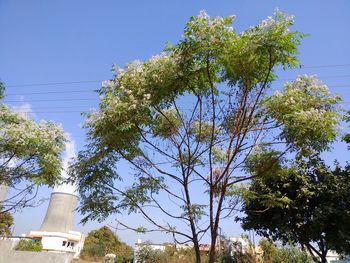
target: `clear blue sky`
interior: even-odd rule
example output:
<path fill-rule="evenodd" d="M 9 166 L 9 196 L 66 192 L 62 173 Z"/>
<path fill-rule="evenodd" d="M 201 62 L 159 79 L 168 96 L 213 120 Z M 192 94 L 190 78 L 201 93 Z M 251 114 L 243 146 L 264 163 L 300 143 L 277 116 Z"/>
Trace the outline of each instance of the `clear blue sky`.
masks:
<path fill-rule="evenodd" d="M 331 91 L 341 94 L 346 102 L 350 102 L 350 47 L 350 1 L 346 0 L 328 1 L 324 0 L 296 1 L 249 0 L 243 1 L 234 0 L 226 1 L 152 1 L 80 0 L 40 1 L 0 0 L 0 78 L 8 86 L 7 93 L 12 94 L 5 99 L 13 106 L 31 107 L 37 119 L 49 119 L 63 124 L 64 129 L 72 135 L 79 150 L 84 144 L 84 133 L 80 126 L 84 121 L 78 112 L 87 110 L 97 104 L 99 98 L 92 91 L 100 86 L 99 80 L 112 78 L 111 67 L 113 63 L 122 66 L 134 59 L 146 59 L 160 52 L 167 41 L 176 42 L 180 37 L 185 24 L 189 17 L 198 14 L 203 8 L 212 16 L 224 16 L 233 14 L 237 16 L 234 25 L 238 32 L 243 30 L 272 14 L 276 7 L 295 16 L 296 23 L 294 29 L 312 35 L 303 40 L 300 50 L 300 58 L 303 65 L 312 67 L 280 73 L 280 79 L 294 78 L 298 74 L 317 74 L 321 80 L 330 86 Z M 47 201 L 44 205 L 15 214 L 15 233 L 18 234 L 37 229 L 40 225 L 47 207 Z M 346 152 L 342 146 L 336 146 L 333 155 L 326 155 L 329 160 L 339 157 L 342 162 L 346 159 Z M 119 233 L 122 239 L 130 243 L 134 243 L 138 235 L 125 231 Z M 241 230 L 235 223 L 225 225 L 225 232 L 229 234 L 239 234 Z M 85 232 L 97 227 L 98 223 L 90 223 L 85 226 L 77 226 L 78 230 Z M 63 82 L 79 82 L 92 81 L 81 83 L 73 83 L 61 85 L 34 85 L 39 84 Z M 166 240 L 165 236 L 148 236 L 143 238 L 161 241 Z M 41 197 L 48 197 L 51 191 L 45 188 L 41 192 Z M 343 65 L 335 67 L 314 67 L 312 66 Z M 23 84 L 34 84 L 29 86 L 18 86 Z M 38 94 L 25 95 L 25 93 L 42 93 Z M 63 93 L 46 93 L 59 91 Z M 350 104 L 344 103 L 348 109 Z M 137 220 L 136 216 L 129 220 Z M 81 90 L 85 92 L 74 92 Z"/>

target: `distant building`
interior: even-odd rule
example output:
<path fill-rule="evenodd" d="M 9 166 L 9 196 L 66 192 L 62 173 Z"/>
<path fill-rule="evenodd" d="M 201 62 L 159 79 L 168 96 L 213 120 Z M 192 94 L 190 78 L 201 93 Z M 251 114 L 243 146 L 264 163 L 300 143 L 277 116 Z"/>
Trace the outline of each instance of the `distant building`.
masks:
<path fill-rule="evenodd" d="M 243 254 L 247 252 L 251 246 L 247 239 L 240 237 L 230 237 L 229 240 L 229 247 L 231 256 L 232 256 L 237 253 Z"/>

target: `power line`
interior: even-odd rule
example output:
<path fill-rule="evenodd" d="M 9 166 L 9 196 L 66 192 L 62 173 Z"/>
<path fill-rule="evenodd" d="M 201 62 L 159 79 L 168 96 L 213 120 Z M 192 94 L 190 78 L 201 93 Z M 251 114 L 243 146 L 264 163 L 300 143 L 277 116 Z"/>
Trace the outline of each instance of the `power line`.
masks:
<path fill-rule="evenodd" d="M 96 90 L 70 90 L 68 91 L 51 91 L 39 92 L 21 93 L 14 93 L 6 94 L 6 96 L 15 96 L 32 95 L 51 94 L 58 94 L 75 93 L 82 93 L 86 92 L 91 93 L 95 91 Z"/>
<path fill-rule="evenodd" d="M 56 82 L 38 83 L 20 84 L 6 85 L 6 87 L 21 87 L 40 86 L 61 85 L 72 84 L 92 83 L 96 83 L 106 81 L 104 80 L 108 80 L 108 77 L 107 79 L 91 80 L 68 81 L 60 82 Z M 350 65 L 350 64 L 332 64 L 328 65 L 320 65 L 302 66 L 296 69 L 318 68 L 322 68 L 341 67 L 349 67 Z"/>
<path fill-rule="evenodd" d="M 73 110 L 69 111 L 69 110 L 67 111 L 17 111 L 17 113 L 27 114 L 34 113 L 32 114 L 43 113 L 81 113 L 84 111 Z"/>
<path fill-rule="evenodd" d="M 29 100 L 24 101 L 26 102 L 46 102 L 63 101 L 92 101 L 96 101 L 96 97 L 95 99 L 91 98 L 78 98 L 74 99 L 45 99 Z M 7 103 L 19 103 L 19 102 L 23 103 L 25 102 L 21 100 L 14 100 L 10 101 L 4 101 Z"/>
<path fill-rule="evenodd" d="M 350 66 L 350 64 L 335 64 L 331 65 L 320 65 L 304 66 L 299 67 L 301 68 L 323 68 L 338 67 L 346 67 Z"/>
<path fill-rule="evenodd" d="M 34 114 L 41 113 L 81 113 L 85 111 L 83 110 L 65 110 L 61 111 L 17 111 L 17 113 L 27 114 L 34 113 Z M 338 104 L 350 104 L 350 101 L 344 101 L 340 103 Z M 88 111 L 89 111 L 89 109 L 85 110 Z M 191 109 L 186 109 L 189 110 L 193 110 Z"/>
<path fill-rule="evenodd" d="M 16 96 L 31 95 L 35 95 L 54 94 L 63 94 L 78 93 L 83 92 L 97 94 L 93 92 L 95 91 L 78 90 L 80 91 L 61 91 L 41 92 L 28 93 L 14 94 L 7 94 L 6 97 L 9 96 Z M 35 102 L 54 101 L 75 101 L 79 100 L 84 101 L 82 100 L 91 101 L 95 100 L 97 99 L 89 98 L 80 98 L 76 99 L 44 99 L 26 100 L 25 102 Z M 348 85 L 333 85 L 327 87 L 329 88 L 350 88 L 350 84 L 346 84 Z M 5 101 L 9 103 L 23 102 L 25 101 L 21 100 L 11 100 L 9 101 Z"/>
<path fill-rule="evenodd" d="M 74 106 L 59 106 L 51 107 L 47 106 L 43 107 L 36 107 L 35 105 L 35 109 L 63 109 L 78 108 L 91 108 L 91 105 L 78 105 Z"/>
<path fill-rule="evenodd" d="M 335 75 L 331 76 L 328 76 L 320 77 L 319 76 L 320 80 L 325 79 L 340 78 L 346 78 L 350 77 L 350 75 Z M 278 81 L 292 81 L 296 79 L 290 78 L 286 78 L 284 79 L 278 79 L 274 80 L 277 82 Z M 316 75 L 318 78 L 317 74 Z"/>
<path fill-rule="evenodd" d="M 93 83 L 102 82 L 106 80 L 106 79 L 102 80 L 86 80 L 74 81 L 60 82 L 56 82 L 40 83 L 22 84 L 6 85 L 6 87 L 21 87 L 38 86 L 42 86 L 57 85 L 74 84 L 89 83 Z"/>
<path fill-rule="evenodd" d="M 56 94 L 61 94 L 80 93 L 92 93 L 96 94 L 96 90 L 69 90 L 67 91 L 50 91 L 38 92 L 12 93 L 6 94 L 6 97 L 11 96 L 16 96 L 35 95 Z M 344 77 L 342 78 L 349 77 L 350 77 L 350 75 L 341 75 L 339 76 L 332 76 L 324 77 L 321 79 L 330 78 L 339 78 Z M 350 83 L 349 85 L 334 85 L 328 86 L 329 88 L 346 87 L 350 87 Z M 277 79 L 276 82 L 281 81 L 292 81 L 295 79 L 290 78 L 288 79 Z"/>

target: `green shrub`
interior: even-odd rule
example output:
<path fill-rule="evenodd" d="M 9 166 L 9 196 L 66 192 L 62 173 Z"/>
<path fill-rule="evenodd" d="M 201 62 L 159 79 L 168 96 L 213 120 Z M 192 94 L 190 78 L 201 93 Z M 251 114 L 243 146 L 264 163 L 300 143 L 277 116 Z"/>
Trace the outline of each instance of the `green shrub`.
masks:
<path fill-rule="evenodd" d="M 28 251 L 41 252 L 42 250 L 42 244 L 40 240 L 26 239 L 21 239 L 17 245 L 16 244 L 15 250 L 24 251 Z"/>

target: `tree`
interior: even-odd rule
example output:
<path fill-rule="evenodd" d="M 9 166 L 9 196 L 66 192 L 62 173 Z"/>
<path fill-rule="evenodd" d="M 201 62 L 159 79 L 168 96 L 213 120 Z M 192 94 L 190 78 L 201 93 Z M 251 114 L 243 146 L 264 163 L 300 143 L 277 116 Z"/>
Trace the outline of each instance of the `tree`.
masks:
<path fill-rule="evenodd" d="M 286 84 L 283 91 L 270 96 L 268 91 L 276 77 L 275 67 L 292 68 L 299 65 L 296 55 L 302 34 L 288 30 L 293 24 L 293 18 L 277 10 L 274 18 L 269 17 L 258 25 L 240 33 L 236 33 L 231 25 L 235 17 L 211 18 L 204 12 L 190 19 L 185 28 L 183 37 L 177 44 L 168 46 L 163 53 L 144 62 L 134 61 L 122 69 L 116 68 L 115 78 L 106 82 L 99 91 L 100 99 L 99 109 L 87 114 L 87 148 L 80 152 L 76 162 L 72 167 L 71 174 L 78 181 L 82 203 L 80 210 L 85 216 L 83 222 L 97 219 L 103 221 L 107 216 L 124 212 L 136 212 L 143 216 L 153 227 L 123 225 L 142 232 L 161 231 L 171 234 L 177 243 L 193 242 L 197 263 L 201 262 L 199 243 L 205 234 L 209 232 L 211 246 L 209 256 L 209 263 L 215 262 L 216 245 L 220 220 L 233 216 L 237 199 L 228 194 L 232 186 L 253 177 L 243 171 L 245 160 L 255 148 L 265 146 L 276 147 L 281 157 L 289 153 L 305 156 L 317 151 L 326 150 L 335 137 L 338 118 L 335 108 L 338 98 L 330 95 L 326 86 L 313 77 L 299 77 L 293 82 Z M 117 172 L 117 167 L 120 160 L 127 161 L 135 178 L 134 183 L 129 184 L 128 171 Z M 158 221 L 153 215 L 163 213 L 162 221 Z"/>
<path fill-rule="evenodd" d="M 89 233 L 85 241 L 83 249 L 81 253 L 81 258 L 89 260 L 97 260 L 105 257 L 105 255 L 111 253 L 116 255 L 116 262 L 124 263 L 129 262 L 133 259 L 133 252 L 132 248 L 119 240 L 118 238 L 108 227 L 104 226 L 98 230 L 94 230 Z"/>
<path fill-rule="evenodd" d="M 244 194 L 244 211 L 247 215 L 240 219 L 244 229 L 254 229 L 262 236 L 287 243 L 300 244 L 302 248 L 307 250 L 315 259 L 319 258 L 323 262 L 327 262 L 326 257 L 329 248 L 341 253 L 350 253 L 350 229 L 348 223 L 350 219 L 350 166 L 343 169 L 338 165 L 333 169 L 325 165 L 320 159 L 315 157 L 307 161 L 300 160 L 290 166 L 282 165 L 273 172 L 254 178 L 249 188 Z M 256 172 L 259 167 L 252 167 Z"/>
<path fill-rule="evenodd" d="M 12 231 L 11 232 L 11 228 L 13 225 L 14 224 L 12 215 L 8 212 L 3 212 L 5 213 L 0 213 L 0 236 L 10 236 Z"/>
<path fill-rule="evenodd" d="M 62 167 L 61 162 L 61 153 L 64 149 L 66 139 L 60 126 L 52 122 L 41 121 L 38 123 L 30 119 L 22 113 L 18 113 L 4 104 L 1 100 L 3 97 L 4 86 L 0 81 L 0 199 L 1 213 L 31 205 L 36 195 L 39 185 L 45 185 L 52 186 L 59 181 L 61 171 Z M 9 186 L 14 194 L 6 199 L 6 192 Z"/>

